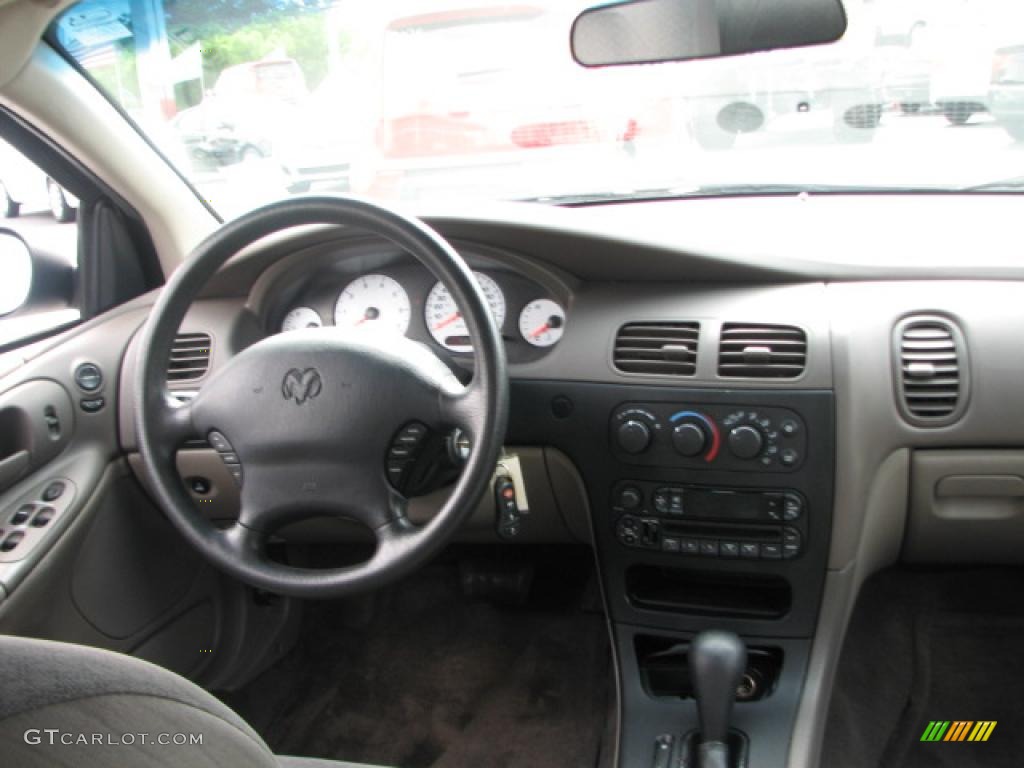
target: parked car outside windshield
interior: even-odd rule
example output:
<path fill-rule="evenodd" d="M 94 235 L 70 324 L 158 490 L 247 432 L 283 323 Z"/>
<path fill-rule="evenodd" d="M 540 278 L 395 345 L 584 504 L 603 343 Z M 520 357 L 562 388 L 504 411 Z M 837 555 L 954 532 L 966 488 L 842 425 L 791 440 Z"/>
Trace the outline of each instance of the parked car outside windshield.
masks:
<path fill-rule="evenodd" d="M 63 14 L 54 36 L 222 213 L 231 215 L 285 195 L 313 191 L 353 192 L 383 200 L 614 199 L 661 194 L 728 194 L 801 188 L 817 191 L 860 189 L 958 190 L 992 185 L 1024 175 L 1020 143 L 1024 122 L 1012 80 L 1015 45 L 1024 45 L 1024 14 L 1017 0 L 845 0 L 849 28 L 839 41 L 827 45 L 697 61 L 587 69 L 573 60 L 568 41 L 572 20 L 589 2 L 546 0 L 514 5 L 488 0 L 296 4 L 184 0 L 139 5 L 122 0 L 84 0 Z M 135 29 L 159 33 L 143 56 Z M 224 110 L 225 120 L 190 120 L 189 115 Z M 203 122 L 199 131 L 168 130 L 185 122 Z M 241 160 L 264 160 L 254 170 Z"/>

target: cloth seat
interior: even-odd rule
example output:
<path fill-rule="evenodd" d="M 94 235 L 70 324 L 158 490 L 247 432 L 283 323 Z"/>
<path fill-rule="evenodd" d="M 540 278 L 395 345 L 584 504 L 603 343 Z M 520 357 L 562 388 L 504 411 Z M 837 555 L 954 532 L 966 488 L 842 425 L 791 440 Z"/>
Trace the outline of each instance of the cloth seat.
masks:
<path fill-rule="evenodd" d="M 79 645 L 0 634 L 0 764 L 30 768 L 57 766 L 71 768 L 104 768 L 114 765 L 124 768 L 203 768 L 245 766 L 253 768 L 369 768 L 349 763 L 298 757 L 275 756 L 256 732 L 232 710 L 202 688 L 163 668 L 125 655 Z"/>

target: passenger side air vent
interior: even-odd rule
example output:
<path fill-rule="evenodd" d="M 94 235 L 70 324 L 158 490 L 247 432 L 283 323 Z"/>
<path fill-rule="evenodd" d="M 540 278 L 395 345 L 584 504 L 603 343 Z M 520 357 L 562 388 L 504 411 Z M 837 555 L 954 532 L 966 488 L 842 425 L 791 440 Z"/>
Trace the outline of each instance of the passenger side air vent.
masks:
<path fill-rule="evenodd" d="M 211 337 L 204 333 L 190 333 L 177 335 L 172 346 L 168 371 L 168 383 L 195 381 L 203 377 L 209 368 L 211 349 Z"/>
<path fill-rule="evenodd" d="M 650 322 L 646 323 L 631 323 L 621 327 L 616 338 L 613 356 L 614 366 L 623 372 L 658 375 L 689 376 L 695 375 L 700 325 L 696 322 Z"/>
<path fill-rule="evenodd" d="M 944 318 L 931 316 L 918 316 L 905 320 L 897 326 L 894 342 L 896 371 L 901 409 L 908 420 L 917 424 L 937 426 L 951 422 L 958 417 L 966 400 L 966 352 L 963 338 L 958 328 L 950 321 Z"/>
<path fill-rule="evenodd" d="M 735 323 L 726 323 L 722 326 L 719 348 L 718 375 L 722 377 L 769 378 L 797 378 L 805 370 L 807 351 L 806 333 L 801 329 L 793 326 Z"/>

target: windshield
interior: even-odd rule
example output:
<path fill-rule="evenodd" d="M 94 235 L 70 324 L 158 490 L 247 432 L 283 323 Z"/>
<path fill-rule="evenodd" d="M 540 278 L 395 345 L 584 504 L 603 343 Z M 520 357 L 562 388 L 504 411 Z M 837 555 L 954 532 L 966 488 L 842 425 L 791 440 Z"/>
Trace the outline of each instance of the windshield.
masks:
<path fill-rule="evenodd" d="M 589 69 L 574 62 L 569 45 L 569 27 L 586 2 L 545 0 L 513 4 L 488 0 L 162 0 L 85 0 L 63 13 L 52 36 L 124 110 L 222 215 L 229 216 L 289 194 L 317 191 L 349 192 L 387 201 L 453 199 L 537 199 L 559 201 L 673 195 L 880 189 L 1015 189 L 1024 186 L 1024 4 L 1017 0 L 846 0 L 848 32 L 835 44 L 698 61 Z"/>

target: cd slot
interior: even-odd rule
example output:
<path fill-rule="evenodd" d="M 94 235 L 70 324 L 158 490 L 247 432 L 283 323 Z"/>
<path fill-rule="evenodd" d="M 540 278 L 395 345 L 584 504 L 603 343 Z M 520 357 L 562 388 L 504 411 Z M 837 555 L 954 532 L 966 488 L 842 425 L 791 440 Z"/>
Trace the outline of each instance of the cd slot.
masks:
<path fill-rule="evenodd" d="M 729 523 L 707 523 L 696 521 L 661 521 L 661 528 L 664 536 L 675 537 L 692 537 L 759 541 L 757 542 L 782 542 L 782 531 L 778 526 L 752 525 Z"/>

